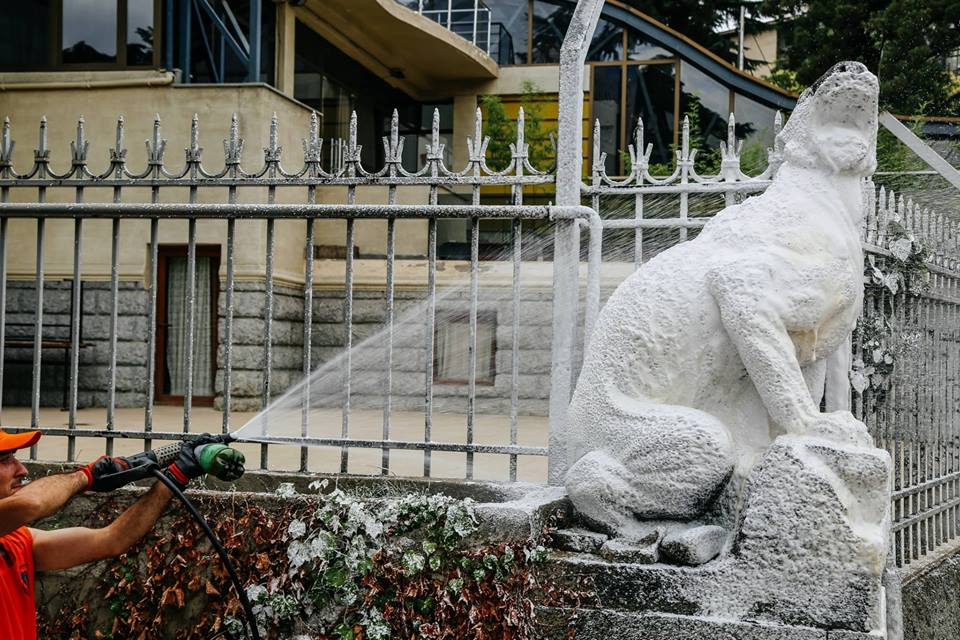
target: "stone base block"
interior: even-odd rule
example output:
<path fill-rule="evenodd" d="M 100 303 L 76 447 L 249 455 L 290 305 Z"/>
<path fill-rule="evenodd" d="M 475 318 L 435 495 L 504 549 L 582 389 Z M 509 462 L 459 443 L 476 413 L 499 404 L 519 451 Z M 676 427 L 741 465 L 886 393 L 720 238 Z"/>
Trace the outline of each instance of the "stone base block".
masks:
<path fill-rule="evenodd" d="M 797 626 L 749 623 L 669 614 L 642 614 L 601 610 L 577 611 L 570 609 L 539 607 L 536 611 L 539 638 L 546 640 L 566 640 L 572 636 L 575 640 L 606 640 L 613 638 L 620 640 L 880 640 L 878 635 L 846 631 L 836 631 Z"/>

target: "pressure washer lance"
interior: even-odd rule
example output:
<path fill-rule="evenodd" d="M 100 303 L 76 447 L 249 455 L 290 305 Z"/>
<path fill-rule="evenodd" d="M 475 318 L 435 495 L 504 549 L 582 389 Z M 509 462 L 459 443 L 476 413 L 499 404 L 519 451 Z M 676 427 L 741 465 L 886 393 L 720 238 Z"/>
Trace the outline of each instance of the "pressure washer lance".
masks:
<path fill-rule="evenodd" d="M 225 443 L 232 441 L 232 436 L 227 434 L 220 436 L 203 435 L 199 439 L 199 443 L 193 452 L 204 472 L 226 482 L 237 481 L 244 473 L 245 455 L 238 450 L 230 447 Z M 128 469 L 102 477 L 101 481 L 106 485 L 120 486 L 152 476 L 152 469 L 157 468 L 164 469 L 176 460 L 180 453 L 183 443 L 177 442 L 129 456 L 124 456 L 124 460 L 130 465 Z"/>
<path fill-rule="evenodd" d="M 244 473 L 245 455 L 238 450 L 230 447 L 222 442 L 208 442 L 195 447 L 194 453 L 201 467 L 206 473 L 226 482 L 232 482 L 238 480 Z M 161 468 L 165 468 L 176 460 L 181 450 L 181 443 L 173 443 L 126 458 L 134 467 L 140 464 L 154 463 Z"/>

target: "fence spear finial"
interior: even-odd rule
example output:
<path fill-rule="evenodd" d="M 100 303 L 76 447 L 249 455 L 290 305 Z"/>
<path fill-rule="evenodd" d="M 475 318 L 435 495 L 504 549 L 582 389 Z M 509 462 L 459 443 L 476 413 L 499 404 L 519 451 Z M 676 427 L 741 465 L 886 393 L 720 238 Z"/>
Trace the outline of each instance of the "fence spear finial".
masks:
<path fill-rule="evenodd" d="M 360 148 L 357 144 L 358 132 L 358 120 L 356 111 L 354 109 L 351 114 L 348 131 L 348 144 L 350 149 L 354 151 L 354 148 L 358 154 Z"/>
<path fill-rule="evenodd" d="M 477 173 L 484 159 L 488 142 L 488 139 L 483 136 L 482 131 L 482 112 L 480 107 L 478 106 L 475 112 L 474 135 L 472 138 L 468 137 L 467 140 L 469 162 L 477 163 L 474 169 Z"/>
<path fill-rule="evenodd" d="M 273 149 L 277 148 L 278 142 L 278 117 L 275 110 L 272 114 L 269 136 L 269 144 L 272 150 Z"/>
<path fill-rule="evenodd" d="M 270 163 L 279 161 L 282 149 L 279 144 L 279 137 L 278 132 L 279 126 L 277 114 L 274 110 L 271 120 L 268 138 L 268 145 L 264 150 L 265 162 Z"/>
<path fill-rule="evenodd" d="M 601 128 L 599 118 L 594 120 L 593 135 L 593 163 L 592 170 L 594 174 L 598 174 L 603 166 L 603 159 L 606 155 L 601 152 Z"/>
<path fill-rule="evenodd" d="M 163 163 L 163 158 L 166 144 L 166 140 L 161 138 L 161 123 L 160 114 L 156 113 L 153 126 L 153 135 L 152 140 L 147 140 L 146 143 L 148 160 L 148 164 L 155 166 L 159 170 Z"/>
<path fill-rule="evenodd" d="M 432 163 L 431 171 L 435 176 L 438 167 L 437 163 L 441 160 L 442 152 L 444 145 L 440 143 L 440 136 L 439 132 L 440 124 L 440 114 L 438 108 L 434 108 L 431 127 L 431 141 L 427 156 L 428 162 Z"/>
<path fill-rule="evenodd" d="M 116 128 L 115 149 L 119 151 L 119 150 L 123 149 L 124 143 L 124 116 L 122 114 L 118 115 Z"/>
<path fill-rule="evenodd" d="M 307 138 L 302 139 L 302 145 L 304 152 L 304 162 L 309 165 L 320 162 L 321 158 L 322 145 L 322 141 L 319 137 L 319 121 L 316 111 L 311 111 L 310 122 Z"/>
<path fill-rule="evenodd" d="M 525 112 L 523 107 L 521 106 L 518 113 L 517 128 L 517 138 L 518 152 L 523 147 L 525 136 Z"/>
<path fill-rule="evenodd" d="M 73 166 L 79 166 L 85 164 L 86 155 L 89 148 L 89 143 L 85 137 L 85 120 L 82 114 L 79 117 L 76 129 L 76 140 L 71 142 L 71 153 Z"/>
<path fill-rule="evenodd" d="M 124 148 L 124 127 L 125 123 L 123 115 L 119 114 L 117 119 L 115 141 L 115 147 L 109 151 L 111 163 L 114 165 L 117 179 L 122 176 L 122 169 L 125 158 L 126 151 Z"/>
<path fill-rule="evenodd" d="M 235 111 L 232 115 L 228 139 L 224 139 L 225 164 L 238 165 L 240 162 L 244 141 L 239 135 L 239 125 L 238 116 Z"/>
<path fill-rule="evenodd" d="M 398 110 L 394 108 L 391 116 L 390 133 L 390 147 L 395 155 L 396 151 L 399 142 L 399 117 Z"/>
<path fill-rule="evenodd" d="M 40 154 L 44 154 L 48 151 L 47 142 L 47 119 L 45 114 L 41 116 L 39 134 L 38 148 L 37 153 Z"/>
<path fill-rule="evenodd" d="M 160 145 L 161 137 L 161 119 L 159 113 L 156 113 L 153 125 L 153 142 L 155 150 Z"/>

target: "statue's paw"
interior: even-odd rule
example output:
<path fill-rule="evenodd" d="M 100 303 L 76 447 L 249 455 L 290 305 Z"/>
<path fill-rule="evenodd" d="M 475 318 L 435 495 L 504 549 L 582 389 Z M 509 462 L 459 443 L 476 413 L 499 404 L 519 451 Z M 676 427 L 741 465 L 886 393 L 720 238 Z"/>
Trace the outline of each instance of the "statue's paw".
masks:
<path fill-rule="evenodd" d="M 857 419 L 848 411 L 836 411 L 830 413 L 818 414 L 817 420 L 807 427 L 807 435 L 814 437 L 819 437 L 839 443 L 871 448 L 875 446 L 873 439 L 869 433 L 865 424 Z"/>
<path fill-rule="evenodd" d="M 659 546 L 660 560 L 665 563 L 689 566 L 700 566 L 712 560 L 721 554 L 728 539 L 728 531 L 722 527 L 715 525 L 700 525 L 674 531 L 664 537 Z"/>

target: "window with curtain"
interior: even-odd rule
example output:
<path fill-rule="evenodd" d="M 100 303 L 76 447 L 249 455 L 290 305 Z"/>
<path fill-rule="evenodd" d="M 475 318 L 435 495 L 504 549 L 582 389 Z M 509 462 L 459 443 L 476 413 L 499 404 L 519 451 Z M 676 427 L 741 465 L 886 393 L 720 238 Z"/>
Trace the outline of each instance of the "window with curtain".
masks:
<path fill-rule="evenodd" d="M 435 382 L 457 384 L 467 383 L 469 379 L 469 361 L 470 323 L 468 314 L 438 315 L 435 333 L 435 355 L 434 378 Z M 496 333 L 496 314 L 492 312 L 478 312 L 477 319 L 476 350 L 476 383 L 493 385 L 495 379 Z"/>
<path fill-rule="evenodd" d="M 187 257 L 174 257 L 167 258 L 166 317 L 167 327 L 166 338 L 165 361 L 168 378 L 166 393 L 180 397 L 186 394 L 187 372 L 187 317 L 189 301 L 187 295 Z M 213 292 L 211 288 L 215 258 L 198 256 L 196 260 L 193 347 L 193 396 L 214 396 L 213 328 Z"/>

